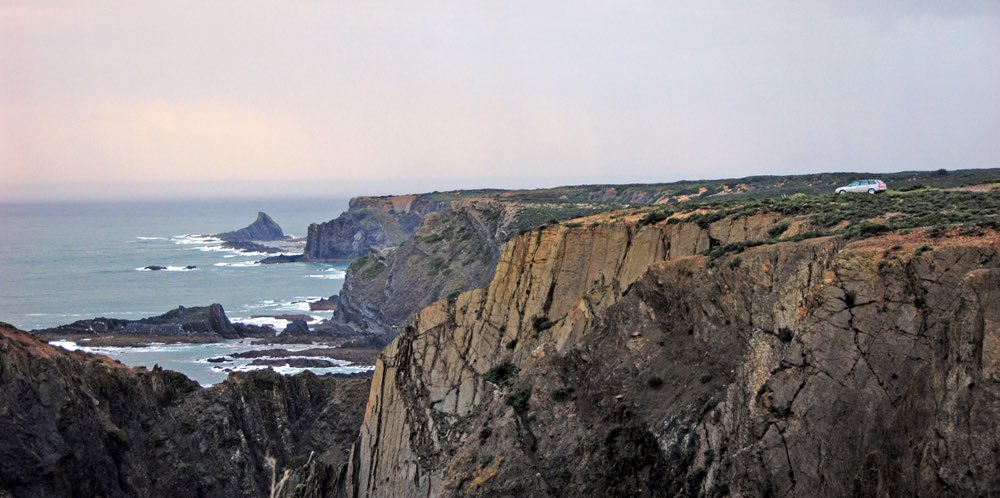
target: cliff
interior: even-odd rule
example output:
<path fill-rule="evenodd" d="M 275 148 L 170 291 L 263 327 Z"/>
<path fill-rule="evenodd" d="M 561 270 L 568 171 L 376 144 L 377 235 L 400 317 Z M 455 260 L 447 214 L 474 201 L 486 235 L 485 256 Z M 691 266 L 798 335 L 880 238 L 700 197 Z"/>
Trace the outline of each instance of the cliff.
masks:
<path fill-rule="evenodd" d="M 269 496 L 272 475 L 265 458 L 271 456 L 279 469 L 303 464 L 310 458 L 335 466 L 344 462 L 358 425 L 369 383 L 367 378 L 323 378 L 307 373 L 288 378 L 268 371 L 232 375 L 222 384 L 204 390 L 181 374 L 157 369 L 130 368 L 105 357 L 56 349 L 14 328 L 0 327 L 0 496 Z"/>
<path fill-rule="evenodd" d="M 486 286 L 491 278 L 500 254 L 500 246 L 522 231 L 553 221 L 572 218 L 606 208 L 591 204 L 560 203 L 556 204 L 521 201 L 504 201 L 483 198 L 467 201 L 455 201 L 448 209 L 428 215 L 414 233 L 397 248 L 374 253 L 356 260 L 348 269 L 344 286 L 339 295 L 337 312 L 328 326 L 339 332 L 367 335 L 384 344 L 396 336 L 403 323 L 421 309 L 435 301 L 468 290 Z"/>
<path fill-rule="evenodd" d="M 600 204 L 606 210 L 629 205 L 662 205 L 698 201 L 716 201 L 776 197 L 798 193 L 816 194 L 832 192 L 833 188 L 855 179 L 875 176 L 886 180 L 893 189 L 923 186 L 951 187 L 993 181 L 1000 173 L 1000 169 L 946 170 L 890 173 L 827 173 L 787 176 L 761 176 L 716 180 L 704 180 L 649 184 L 568 186 L 527 190 L 504 190 L 486 189 L 375 197 L 357 197 L 350 201 L 349 209 L 332 221 L 309 225 L 306 247 L 302 256 L 276 256 L 264 259 L 263 263 L 352 260 L 385 249 L 399 246 L 414 232 L 427 215 L 447 209 L 455 202 L 492 199 L 505 202 Z"/>
<path fill-rule="evenodd" d="M 321 224 L 311 224 L 308 228 L 305 249 L 301 261 L 325 261 L 350 260 L 383 249 L 397 246 L 409 237 L 428 214 L 445 209 L 450 205 L 450 200 L 441 200 L 422 195 L 380 197 L 359 197 L 351 199 L 348 210 L 335 219 Z"/>
<path fill-rule="evenodd" d="M 280 240 L 286 237 L 281 228 L 270 216 L 263 212 L 259 212 L 255 221 L 246 227 L 238 230 L 216 234 L 216 237 L 228 242 L 247 241 L 261 241 Z"/>
<path fill-rule="evenodd" d="M 1000 451 L 1000 431 L 994 423 L 1000 400 L 1000 314 L 1000 237 L 993 229 L 911 230 L 851 239 L 838 236 L 799 239 L 817 228 L 815 218 L 764 213 L 655 221 L 637 216 L 599 216 L 520 235 L 504 246 L 490 286 L 426 306 L 379 357 L 361 430 L 342 480 L 303 476 L 302 495 L 397 496 L 554 496 L 793 495 L 984 495 L 1000 487 L 994 455 Z M 782 232 L 788 240 L 757 244 Z M 735 255 L 723 249 L 741 245 L 752 246 Z"/>

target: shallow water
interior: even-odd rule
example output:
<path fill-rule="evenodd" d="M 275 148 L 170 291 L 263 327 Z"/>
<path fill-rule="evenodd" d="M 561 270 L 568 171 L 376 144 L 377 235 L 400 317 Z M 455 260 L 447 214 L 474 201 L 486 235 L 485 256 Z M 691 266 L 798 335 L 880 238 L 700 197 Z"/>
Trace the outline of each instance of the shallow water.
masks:
<path fill-rule="evenodd" d="M 269 368 L 265 366 L 251 366 L 252 359 L 233 359 L 224 363 L 209 363 L 207 359 L 225 357 L 238 352 L 282 348 L 293 352 L 315 347 L 311 345 L 283 345 L 275 346 L 251 345 L 251 339 L 241 339 L 209 344 L 153 344 L 147 347 L 86 347 L 86 342 L 76 343 L 69 341 L 51 341 L 50 345 L 62 347 L 68 350 L 78 350 L 106 355 L 130 366 L 144 366 L 151 369 L 154 365 L 184 373 L 189 377 L 205 386 L 216 384 L 224 380 L 230 371 L 245 371 Z M 357 373 L 373 370 L 372 366 L 352 365 L 348 362 L 331 358 L 317 357 L 308 358 L 324 359 L 339 365 L 331 368 L 297 368 L 286 365 L 272 367 L 280 374 L 294 374 L 309 370 L 316 374 L 333 373 Z"/>

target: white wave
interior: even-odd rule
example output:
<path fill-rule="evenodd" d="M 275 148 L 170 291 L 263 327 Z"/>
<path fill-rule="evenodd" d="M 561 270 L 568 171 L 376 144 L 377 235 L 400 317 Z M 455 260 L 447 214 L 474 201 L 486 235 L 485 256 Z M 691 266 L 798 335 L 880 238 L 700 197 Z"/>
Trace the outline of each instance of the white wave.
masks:
<path fill-rule="evenodd" d="M 151 237 L 137 236 L 136 239 L 143 241 L 164 240 L 162 241 L 168 240 L 167 238 L 163 237 Z"/>
<path fill-rule="evenodd" d="M 316 356 L 304 356 L 294 355 L 290 356 L 273 357 L 267 356 L 256 357 L 252 360 L 265 360 L 265 361 L 302 359 L 303 360 L 323 360 L 328 361 L 339 367 L 347 366 L 351 365 L 351 362 L 344 360 L 330 357 Z M 322 368 L 334 368 L 332 367 L 319 367 Z"/>
<path fill-rule="evenodd" d="M 57 347 L 60 347 L 68 351 L 76 351 L 82 348 L 72 341 L 52 341 L 47 344 Z"/>
<path fill-rule="evenodd" d="M 307 370 L 317 374 L 334 373 L 350 374 L 355 373 L 360 373 L 374 370 L 374 366 L 347 366 L 311 368 L 293 367 L 287 364 L 282 366 L 250 365 L 224 366 L 217 366 L 212 368 L 213 371 L 218 372 L 231 371 L 244 372 L 271 369 L 280 374 L 285 375 L 294 375 Z"/>
<path fill-rule="evenodd" d="M 337 268 L 331 268 L 323 270 L 323 274 L 306 275 L 305 277 L 309 278 L 332 279 L 340 280 L 346 278 L 346 272 Z"/>
<path fill-rule="evenodd" d="M 212 245 L 208 246 L 202 246 L 191 248 L 197 250 L 204 252 L 239 252 L 234 249 L 224 247 L 220 245 Z"/>
<path fill-rule="evenodd" d="M 136 271 L 154 271 L 177 272 L 181 272 L 198 271 L 198 268 L 189 268 L 182 266 L 167 266 L 161 270 L 152 270 L 148 268 L 144 267 L 135 268 Z"/>
<path fill-rule="evenodd" d="M 333 367 L 311 368 L 292 367 L 287 365 L 273 367 L 274 371 L 283 375 L 294 375 L 308 370 L 319 375 L 327 373 L 333 373 L 350 374 L 367 372 L 374 370 L 374 366 L 347 366 Z"/>
<path fill-rule="evenodd" d="M 215 237 L 203 235 L 197 235 L 186 234 L 182 235 L 177 235 L 172 237 L 172 241 L 176 244 L 181 245 L 194 245 L 215 244 L 219 244 L 223 242 L 221 239 Z"/>
<path fill-rule="evenodd" d="M 221 267 L 248 267 L 261 266 L 257 261 L 243 261 L 241 262 L 229 263 L 223 262 L 215 263 L 214 266 Z"/>
<path fill-rule="evenodd" d="M 275 307 L 278 303 L 273 300 L 267 299 L 254 304 L 244 304 L 242 309 L 250 310 L 255 309 Z"/>
<path fill-rule="evenodd" d="M 230 320 L 234 323 L 267 327 L 271 327 L 277 331 L 283 330 L 291 321 L 272 317 L 257 317 L 255 318 L 236 318 Z"/>

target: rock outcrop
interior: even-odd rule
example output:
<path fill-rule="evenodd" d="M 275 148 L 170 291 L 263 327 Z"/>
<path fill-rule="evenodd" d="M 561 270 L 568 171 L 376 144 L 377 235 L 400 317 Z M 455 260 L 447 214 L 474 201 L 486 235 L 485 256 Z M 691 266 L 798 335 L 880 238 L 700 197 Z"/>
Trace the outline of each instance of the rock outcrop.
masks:
<path fill-rule="evenodd" d="M 203 390 L 181 374 L 159 369 L 130 368 L 104 357 L 54 348 L 14 328 L 0 326 L 0 496 L 33 497 L 70 496 L 194 496 L 270 496 L 273 475 L 267 459 L 272 458 L 280 481 L 283 469 L 320 461 L 333 466 L 342 464 L 355 437 L 369 383 L 367 378 L 318 377 L 308 372 L 287 378 L 270 371 L 233 374 L 223 383 Z"/>
<path fill-rule="evenodd" d="M 383 345 L 395 337 L 403 323 L 421 309 L 438 299 L 457 296 L 460 292 L 486 286 L 492 277 L 500 254 L 501 245 L 519 233 L 542 224 L 576 217 L 605 208 L 587 204 L 560 203 L 556 204 L 521 201 L 500 201 L 486 198 L 468 201 L 454 202 L 450 208 L 427 216 L 411 237 L 395 249 L 377 252 L 356 260 L 348 269 L 344 285 L 340 293 L 337 313 L 327 326 L 340 332 L 374 336 Z"/>
<path fill-rule="evenodd" d="M 398 246 L 412 234 L 427 215 L 448 208 L 451 201 L 439 199 L 429 195 L 406 195 L 381 197 L 359 197 L 351 199 L 348 210 L 335 219 L 321 224 L 313 224 L 308 227 L 305 251 L 300 259 L 306 261 L 336 261 L 351 260 L 385 248 Z"/>
<path fill-rule="evenodd" d="M 995 455 L 1000 451 L 1000 432 L 993 421 L 1000 410 L 999 354 L 1000 238 L 994 231 L 929 241 L 919 231 L 850 242 L 836 236 L 764 245 L 713 260 L 701 255 L 715 246 L 762 239 L 787 221 L 773 214 L 703 223 L 663 223 L 638 226 L 627 219 L 586 222 L 576 227 L 554 226 L 518 237 L 505 246 L 490 286 L 428 305 L 382 354 L 376 367 L 364 423 L 342 479 L 334 469 L 312 465 L 296 476 L 302 494 L 364 496 L 563 496 L 790 495 L 988 495 L 1000 489 Z"/>
<path fill-rule="evenodd" d="M 187 307 L 181 306 L 162 315 L 136 320 L 129 320 L 109 318 L 97 318 L 77 321 L 73 323 L 52 328 L 32 331 L 32 333 L 49 336 L 91 336 L 116 335 L 170 337 L 177 338 L 194 338 L 214 340 L 229 339 L 251 336 L 265 336 L 274 335 L 273 331 L 260 327 L 231 323 L 226 315 L 222 306 L 216 303 L 209 306 L 195 307 Z"/>
<path fill-rule="evenodd" d="M 216 234 L 214 236 L 225 241 L 231 242 L 242 241 L 261 241 L 280 240 L 286 238 L 281 228 L 270 216 L 263 212 L 259 212 L 255 221 L 246 227 L 238 230 Z"/>

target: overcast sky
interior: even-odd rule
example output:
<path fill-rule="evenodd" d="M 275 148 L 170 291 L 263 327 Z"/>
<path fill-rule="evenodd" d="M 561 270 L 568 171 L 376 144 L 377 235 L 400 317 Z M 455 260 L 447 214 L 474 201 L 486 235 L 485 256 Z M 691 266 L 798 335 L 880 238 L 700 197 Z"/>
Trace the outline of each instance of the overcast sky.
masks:
<path fill-rule="evenodd" d="M 455 2 L 249 1 L 65 2 L 0 0 L 0 200 L 197 196 L 342 195 L 488 186 L 525 187 L 602 182 L 645 182 L 823 171 L 879 171 L 1000 166 L 1000 1 L 721 1 L 717 2 L 619 1 L 465 1 Z"/>

